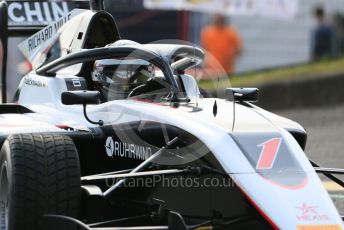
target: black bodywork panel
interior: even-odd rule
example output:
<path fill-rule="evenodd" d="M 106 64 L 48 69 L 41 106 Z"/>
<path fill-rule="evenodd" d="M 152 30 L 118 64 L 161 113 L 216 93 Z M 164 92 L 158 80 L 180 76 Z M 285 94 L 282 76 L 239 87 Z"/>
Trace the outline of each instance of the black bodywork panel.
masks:
<path fill-rule="evenodd" d="M 15 104 L 1 104 L 0 107 L 0 114 L 20 114 L 29 113 L 33 113 L 33 111 L 21 105 Z"/>

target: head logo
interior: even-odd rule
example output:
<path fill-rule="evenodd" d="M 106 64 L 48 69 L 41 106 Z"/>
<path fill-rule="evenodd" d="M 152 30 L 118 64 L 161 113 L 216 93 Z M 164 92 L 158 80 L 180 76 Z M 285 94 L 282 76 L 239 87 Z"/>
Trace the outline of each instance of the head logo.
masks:
<path fill-rule="evenodd" d="M 307 205 L 306 203 L 303 203 L 301 206 L 295 207 L 301 211 L 301 214 L 296 216 L 296 218 L 300 221 L 312 221 L 310 222 L 319 221 L 327 221 L 331 218 L 326 214 L 322 214 L 318 211 L 318 207 L 316 206 Z"/>
<path fill-rule="evenodd" d="M 317 207 L 315 206 L 308 206 L 307 204 L 303 203 L 302 206 L 298 207 L 295 208 L 302 210 L 300 211 L 302 211 L 302 215 L 309 214 L 318 214 L 316 210 Z"/>
<path fill-rule="evenodd" d="M 114 142 L 112 137 L 110 135 L 106 140 L 105 146 L 107 155 L 110 157 L 112 157 L 114 152 Z"/>

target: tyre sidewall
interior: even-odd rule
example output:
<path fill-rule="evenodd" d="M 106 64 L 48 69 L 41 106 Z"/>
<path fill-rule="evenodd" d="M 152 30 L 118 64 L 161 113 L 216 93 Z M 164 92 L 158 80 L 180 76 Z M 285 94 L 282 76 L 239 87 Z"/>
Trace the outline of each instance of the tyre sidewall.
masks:
<path fill-rule="evenodd" d="M 7 193 L 8 197 L 8 205 L 7 228 L 3 228 L 3 224 L 5 223 L 0 223 L 0 229 L 13 230 L 14 230 L 13 225 L 15 220 L 12 212 L 13 210 L 13 187 L 14 183 L 13 178 L 13 168 L 11 154 L 10 146 L 8 142 L 6 140 L 2 146 L 0 153 L 0 174 L 5 170 L 7 171 L 8 191 Z M 4 215 L 3 211 L 5 210 L 0 210 L 0 215 Z M 4 204 L 0 204 L 1 206 L 0 208 L 3 209 Z M 2 177 L 2 175 L 1 174 L 0 177 L 0 181 Z M 3 182 L 0 182 L 0 186 L 1 184 Z"/>

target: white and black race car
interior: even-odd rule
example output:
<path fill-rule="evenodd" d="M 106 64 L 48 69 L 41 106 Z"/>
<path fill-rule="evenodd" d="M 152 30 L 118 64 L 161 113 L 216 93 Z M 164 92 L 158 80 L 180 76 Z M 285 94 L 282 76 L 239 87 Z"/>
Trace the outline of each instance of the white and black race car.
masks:
<path fill-rule="evenodd" d="M 114 19 L 104 11 L 75 10 L 57 23 L 50 25 L 26 40 L 20 47 L 32 63 L 33 71 L 23 77 L 16 93 L 15 104 L 0 104 L 0 229 L 12 230 L 81 229 L 247 229 L 343 230 L 343 221 L 318 176 L 317 172 L 325 174 L 343 187 L 344 183 L 332 174 L 343 174 L 341 169 L 320 168 L 306 157 L 303 150 L 306 143 L 306 132 L 299 124 L 268 112 L 250 103 L 257 100 L 258 89 L 227 88 L 223 99 L 203 97 L 195 79 L 187 70 L 201 64 L 204 58 L 204 52 L 195 46 L 168 44 L 149 44 L 143 45 L 120 39 Z"/>

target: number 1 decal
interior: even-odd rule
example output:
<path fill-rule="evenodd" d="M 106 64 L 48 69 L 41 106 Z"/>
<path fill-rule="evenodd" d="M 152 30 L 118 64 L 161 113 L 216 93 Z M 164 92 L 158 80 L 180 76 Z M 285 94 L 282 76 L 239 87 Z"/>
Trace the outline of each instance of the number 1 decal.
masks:
<path fill-rule="evenodd" d="M 281 141 L 282 143 L 282 138 L 273 138 L 261 144 L 257 145 L 257 147 L 262 147 L 262 151 L 261 151 L 259 159 L 257 164 L 256 169 L 270 169 L 272 168 L 278 152 L 280 147 Z"/>

